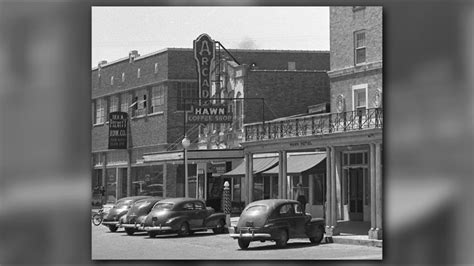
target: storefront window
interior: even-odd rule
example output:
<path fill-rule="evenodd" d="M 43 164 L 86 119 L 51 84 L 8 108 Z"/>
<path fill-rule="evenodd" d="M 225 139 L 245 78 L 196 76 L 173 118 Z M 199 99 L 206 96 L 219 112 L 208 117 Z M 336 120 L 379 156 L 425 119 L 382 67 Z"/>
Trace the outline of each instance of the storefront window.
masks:
<path fill-rule="evenodd" d="M 272 187 L 270 195 L 270 198 L 274 199 L 278 198 L 278 193 L 279 187 L 278 180 L 278 176 L 271 176 L 272 180 L 271 185 Z"/>
<path fill-rule="evenodd" d="M 153 165 L 155 166 L 137 167 L 132 167 L 132 179 L 133 177 L 132 186 L 134 195 L 145 195 L 163 197 L 164 195 L 163 165 Z"/>
<path fill-rule="evenodd" d="M 254 200 L 260 200 L 264 198 L 264 188 L 263 177 L 260 175 L 256 175 L 254 178 Z"/>
<path fill-rule="evenodd" d="M 314 186 L 313 191 L 313 205 L 323 205 L 325 199 L 324 182 L 325 174 L 320 173 L 322 174 L 319 174 L 313 175 L 313 182 Z"/>
<path fill-rule="evenodd" d="M 107 169 L 106 174 L 107 181 L 106 196 L 106 202 L 109 203 L 115 203 L 117 199 L 116 196 L 116 169 L 114 168 L 110 169 Z"/>

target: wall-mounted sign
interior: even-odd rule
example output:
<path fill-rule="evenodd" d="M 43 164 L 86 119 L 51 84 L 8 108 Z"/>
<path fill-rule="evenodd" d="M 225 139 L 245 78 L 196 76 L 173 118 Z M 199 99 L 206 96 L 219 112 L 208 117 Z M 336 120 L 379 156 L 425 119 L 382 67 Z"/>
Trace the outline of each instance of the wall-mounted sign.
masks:
<path fill-rule="evenodd" d="M 109 136 L 108 149 L 127 149 L 127 136 L 128 114 L 125 112 L 113 112 L 109 114 Z"/>
<path fill-rule="evenodd" d="M 382 90 L 380 89 L 376 89 L 374 95 L 373 99 L 373 103 L 376 108 L 378 108 L 382 106 Z"/>
<path fill-rule="evenodd" d="M 343 95 L 341 94 L 339 94 L 336 98 L 336 109 L 338 113 L 340 113 L 344 111 L 345 107 L 345 100 Z"/>
<path fill-rule="evenodd" d="M 215 42 L 211 39 L 209 35 L 205 34 L 201 34 L 193 43 L 194 57 L 197 63 L 197 68 L 199 84 L 199 96 L 201 105 L 205 105 L 209 104 L 209 100 L 211 96 L 211 68 L 214 61 L 215 55 Z"/>
<path fill-rule="evenodd" d="M 292 147 L 310 146 L 313 145 L 311 141 L 301 141 L 297 142 L 293 142 L 289 143 L 289 146 Z"/>
<path fill-rule="evenodd" d="M 190 123 L 231 123 L 233 118 L 231 113 L 229 113 L 227 107 L 219 105 L 215 106 L 209 105 L 207 106 L 193 106 L 191 112 L 187 116 L 187 122 Z"/>

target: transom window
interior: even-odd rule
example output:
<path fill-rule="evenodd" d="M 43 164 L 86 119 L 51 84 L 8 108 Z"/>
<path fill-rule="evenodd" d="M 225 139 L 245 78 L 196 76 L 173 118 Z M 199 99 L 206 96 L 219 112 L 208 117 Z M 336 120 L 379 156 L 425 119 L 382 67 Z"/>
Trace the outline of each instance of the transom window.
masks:
<path fill-rule="evenodd" d="M 95 123 L 93 124 L 103 124 L 105 121 L 105 117 L 106 103 L 105 99 L 97 99 L 95 102 Z"/>
<path fill-rule="evenodd" d="M 121 106 L 120 110 L 123 112 L 127 112 L 128 114 L 129 109 L 130 104 L 131 106 L 131 95 L 129 93 L 125 93 L 121 95 Z"/>
<path fill-rule="evenodd" d="M 365 30 L 361 30 L 363 31 L 358 31 L 354 33 L 354 42 L 355 52 L 354 50 L 355 56 L 355 64 L 361 64 L 366 62 L 366 34 Z"/>
<path fill-rule="evenodd" d="M 146 89 L 142 89 L 142 90 L 137 91 L 135 97 L 134 96 L 133 108 L 134 112 L 133 115 L 136 116 L 141 116 L 146 114 L 147 112 L 147 95 L 148 93 Z"/>
<path fill-rule="evenodd" d="M 353 111 L 359 110 L 363 110 L 367 109 L 367 84 L 362 84 L 360 85 L 356 85 L 352 87 L 353 93 Z"/>
<path fill-rule="evenodd" d="M 158 107 L 164 104 L 164 89 L 165 89 L 163 85 L 160 85 L 152 88 L 151 108 L 151 113 L 159 112 Z"/>
<path fill-rule="evenodd" d="M 177 103 L 177 110 L 183 111 L 184 110 L 190 110 L 193 103 L 193 101 L 196 105 L 198 101 L 198 87 L 196 82 L 178 82 L 177 85 L 178 98 Z"/>
<path fill-rule="evenodd" d="M 119 111 L 119 97 L 116 95 L 110 97 L 109 113 Z"/>

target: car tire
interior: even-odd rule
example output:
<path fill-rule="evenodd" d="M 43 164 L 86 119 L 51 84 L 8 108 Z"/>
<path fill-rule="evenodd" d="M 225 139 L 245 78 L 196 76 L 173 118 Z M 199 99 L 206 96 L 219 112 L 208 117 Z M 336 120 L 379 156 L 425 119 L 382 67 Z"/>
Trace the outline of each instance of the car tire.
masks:
<path fill-rule="evenodd" d="M 225 224 L 226 224 L 224 220 L 220 220 L 217 224 L 217 227 L 212 229 L 215 234 L 221 234 L 225 233 Z"/>
<path fill-rule="evenodd" d="M 279 235 L 279 239 L 276 240 L 276 245 L 278 248 L 282 248 L 286 247 L 288 240 L 289 240 L 288 233 L 286 230 L 280 230 Z"/>
<path fill-rule="evenodd" d="M 190 233 L 189 226 L 187 222 L 183 222 L 180 226 L 178 233 L 179 236 L 186 236 L 190 235 Z"/>
<path fill-rule="evenodd" d="M 324 232 L 322 228 L 320 226 L 317 230 L 317 232 L 316 236 L 312 237 L 309 238 L 311 243 L 316 244 L 320 244 L 324 236 Z"/>
<path fill-rule="evenodd" d="M 149 230 L 148 234 L 150 238 L 155 238 L 157 234 L 156 232 L 150 231 Z"/>
<path fill-rule="evenodd" d="M 134 234 L 135 233 L 135 229 L 133 228 L 125 228 L 125 230 L 128 236 L 129 234 L 130 236 Z"/>
<path fill-rule="evenodd" d="M 251 240 L 238 239 L 238 243 L 239 247 L 243 250 L 245 250 L 249 247 L 250 241 Z"/>
<path fill-rule="evenodd" d="M 110 225 L 108 226 L 110 231 L 112 232 L 116 232 L 118 228 L 118 227 L 114 225 Z"/>

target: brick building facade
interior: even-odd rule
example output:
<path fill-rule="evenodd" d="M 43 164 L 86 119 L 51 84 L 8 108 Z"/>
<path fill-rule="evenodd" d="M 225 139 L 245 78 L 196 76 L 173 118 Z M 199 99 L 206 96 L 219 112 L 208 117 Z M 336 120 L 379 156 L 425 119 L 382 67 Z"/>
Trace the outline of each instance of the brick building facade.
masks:
<path fill-rule="evenodd" d="M 106 200 L 113 201 L 117 198 L 129 195 L 147 194 L 168 197 L 182 196 L 184 192 L 184 181 L 183 165 L 180 159 L 169 163 L 144 161 L 144 155 L 181 149 L 180 145 L 172 145 L 182 138 L 184 132 L 188 132 L 194 125 L 184 124 L 184 97 L 197 97 L 198 90 L 196 67 L 192 49 L 169 48 L 151 54 L 140 56 L 137 51 L 131 51 L 128 57 L 111 62 L 101 62 L 91 71 L 92 81 L 92 186 L 96 189 L 94 195 L 98 192 L 97 188 L 103 186 L 106 191 Z M 323 101 L 329 101 L 327 72 L 329 68 L 329 53 L 316 51 L 237 50 L 229 50 L 244 68 L 252 67 L 255 73 L 248 84 L 255 84 L 250 91 L 255 93 L 256 97 L 268 97 L 273 94 L 271 88 L 297 90 L 301 87 L 307 91 L 306 97 L 301 98 L 303 106 L 308 95 L 317 97 L 320 89 L 327 90 Z M 108 150 L 108 112 L 122 111 L 129 113 L 129 150 Z M 190 149 L 197 148 L 199 131 L 190 136 L 194 140 Z M 282 106 L 284 102 L 280 96 L 269 102 L 276 106 Z M 197 164 L 190 166 L 190 173 L 198 174 Z M 226 53 L 219 53 L 219 60 L 228 60 Z M 263 86 L 267 78 L 273 80 L 271 85 Z M 303 110 L 300 102 L 293 111 Z M 291 110 L 287 110 L 282 115 L 291 114 Z M 229 95 L 229 91 L 221 90 L 220 92 Z M 279 77 L 279 83 L 275 83 L 275 76 Z M 319 87 L 314 93 L 311 88 Z M 276 74 L 279 69 L 282 75 Z M 280 76 L 290 76 L 286 79 Z"/>
<path fill-rule="evenodd" d="M 383 226 L 382 219 L 382 176 L 383 113 L 382 102 L 383 81 L 382 24 L 382 7 L 342 6 L 330 7 L 330 45 L 331 67 L 328 73 L 330 84 L 330 113 L 310 114 L 286 117 L 262 123 L 249 123 L 244 125 L 243 147 L 246 160 L 245 177 L 242 181 L 245 191 L 244 196 L 246 204 L 255 200 L 259 195 L 255 192 L 259 186 L 258 165 L 255 160 L 263 153 L 278 154 L 277 166 L 260 174 L 277 173 L 278 198 L 292 198 L 292 192 L 296 183 L 301 181 L 307 189 L 308 205 L 306 209 L 315 217 L 326 217 L 326 236 L 330 238 L 345 232 L 349 223 L 366 228 L 369 239 L 382 239 Z M 315 153 L 321 160 L 310 159 L 300 160 L 307 169 L 319 164 L 325 164 L 324 172 L 315 172 L 310 175 L 301 169 L 295 170 L 295 163 L 291 158 L 300 153 Z M 284 96 L 290 102 L 289 93 Z"/>

